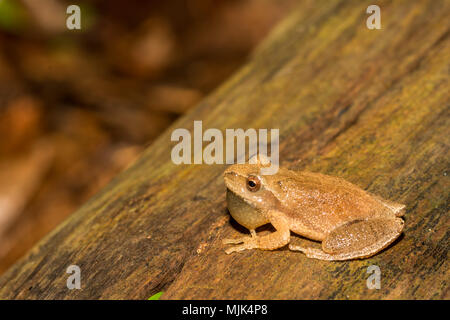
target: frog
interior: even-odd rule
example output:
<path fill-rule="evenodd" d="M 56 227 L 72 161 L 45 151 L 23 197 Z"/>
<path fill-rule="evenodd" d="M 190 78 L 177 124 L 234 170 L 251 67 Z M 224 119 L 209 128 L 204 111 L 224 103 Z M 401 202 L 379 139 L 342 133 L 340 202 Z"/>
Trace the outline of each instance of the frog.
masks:
<path fill-rule="evenodd" d="M 261 174 L 261 169 L 271 164 L 266 156 L 256 155 L 249 163 L 233 164 L 222 173 L 227 190 L 226 197 L 228 211 L 235 221 L 249 230 L 250 235 L 236 239 L 223 239 L 223 245 L 233 245 L 224 251 L 228 254 L 251 249 L 274 250 L 288 245 L 289 250 L 302 252 L 309 258 L 331 261 L 339 261 L 368 258 L 385 249 L 399 237 L 404 227 L 405 205 L 388 200 L 364 190 L 342 178 L 310 171 L 295 171 L 280 167 L 277 173 L 269 175 Z M 321 242 L 321 249 L 290 244 L 291 232 L 313 241 Z M 270 223 L 275 230 L 262 236 L 257 235 L 256 229 Z"/>

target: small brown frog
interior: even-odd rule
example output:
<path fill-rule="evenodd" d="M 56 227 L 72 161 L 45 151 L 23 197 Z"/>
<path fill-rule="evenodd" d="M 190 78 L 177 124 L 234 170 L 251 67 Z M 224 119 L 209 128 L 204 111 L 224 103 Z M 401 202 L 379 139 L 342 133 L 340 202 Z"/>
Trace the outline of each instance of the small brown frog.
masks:
<path fill-rule="evenodd" d="M 227 203 L 230 214 L 239 223 L 250 230 L 251 236 L 238 239 L 226 239 L 223 244 L 238 244 L 226 250 L 227 254 L 248 249 L 274 250 L 290 243 L 290 231 L 310 239 L 322 242 L 322 249 L 304 248 L 294 245 L 288 245 L 291 250 L 304 252 L 307 257 L 325 260 L 345 260 L 370 257 L 388 246 L 401 234 L 404 224 L 402 217 L 405 210 L 405 205 L 389 201 L 368 192 L 340 178 L 312 172 L 297 172 L 281 168 L 274 175 L 261 175 L 260 168 L 270 165 L 267 158 L 259 156 L 255 164 L 236 164 L 229 167 L 224 173 L 224 178 L 227 189 Z M 277 231 L 265 236 L 257 236 L 255 228 L 270 223 Z"/>

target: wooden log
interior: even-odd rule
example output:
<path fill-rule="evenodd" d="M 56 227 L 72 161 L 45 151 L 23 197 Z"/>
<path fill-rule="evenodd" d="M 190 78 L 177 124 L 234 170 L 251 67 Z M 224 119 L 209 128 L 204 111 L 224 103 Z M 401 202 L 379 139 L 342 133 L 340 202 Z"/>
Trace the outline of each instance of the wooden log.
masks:
<path fill-rule="evenodd" d="M 0 278 L 0 299 L 145 299 L 163 290 L 162 299 L 248 299 L 266 299 L 449 298 L 448 232 L 450 104 L 449 81 L 450 46 L 450 1 L 380 1 L 382 30 L 369 30 L 366 25 L 368 1 L 323 1 L 303 1 L 296 11 L 275 29 L 238 73 L 167 130 L 144 152 L 139 160 L 83 206 Z M 171 132 L 176 128 L 192 129 L 194 120 L 203 120 L 203 128 L 280 128 L 280 164 L 294 170 L 309 170 L 341 177 L 387 199 L 407 204 L 404 235 L 386 250 L 369 259 L 341 262 L 331 262 L 309 259 L 302 254 L 284 249 L 273 251 L 252 250 L 226 256 L 221 239 L 240 236 L 245 230 L 229 220 L 225 202 L 225 188 L 222 177 L 225 165 L 175 165 L 171 160 Z M 81 269 L 81 290 L 69 290 L 66 285 L 68 265 L 78 265 Z M 367 287 L 367 267 L 377 265 L 381 272 L 381 288 L 372 290 Z M 292 241 L 299 243 L 308 241 L 296 236 Z"/>

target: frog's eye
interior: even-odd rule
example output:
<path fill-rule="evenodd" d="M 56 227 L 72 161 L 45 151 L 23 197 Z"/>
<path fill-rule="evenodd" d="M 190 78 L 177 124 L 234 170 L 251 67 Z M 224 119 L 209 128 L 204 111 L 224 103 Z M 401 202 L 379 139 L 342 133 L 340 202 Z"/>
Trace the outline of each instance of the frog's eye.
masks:
<path fill-rule="evenodd" d="M 261 182 L 259 178 L 256 176 L 249 176 L 247 179 L 247 189 L 253 192 L 255 192 L 259 190 L 261 186 Z"/>

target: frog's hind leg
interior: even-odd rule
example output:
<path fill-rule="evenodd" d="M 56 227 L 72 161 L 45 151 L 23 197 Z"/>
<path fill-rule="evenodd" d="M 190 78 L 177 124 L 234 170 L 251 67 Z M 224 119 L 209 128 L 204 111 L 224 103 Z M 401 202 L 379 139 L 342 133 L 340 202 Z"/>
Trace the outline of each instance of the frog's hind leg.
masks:
<path fill-rule="evenodd" d="M 399 217 L 404 216 L 405 212 L 406 205 L 395 202 L 388 200 L 384 199 L 377 195 L 371 194 L 376 200 L 387 208 L 392 212 L 394 216 Z"/>
<path fill-rule="evenodd" d="M 387 207 L 393 212 L 396 217 L 399 217 L 404 216 L 406 206 L 403 204 L 398 203 L 385 200 L 383 204 Z"/>
<path fill-rule="evenodd" d="M 322 243 L 322 247 L 323 251 L 319 249 L 309 248 L 304 248 L 297 246 L 291 245 L 288 247 L 292 250 L 304 252 L 310 258 L 334 261 L 356 259 L 366 258 L 371 256 L 384 249 L 396 239 L 402 232 L 404 223 L 401 218 L 378 218 L 380 219 L 361 220 L 353 221 L 343 225 L 331 231 L 326 237 Z"/>

